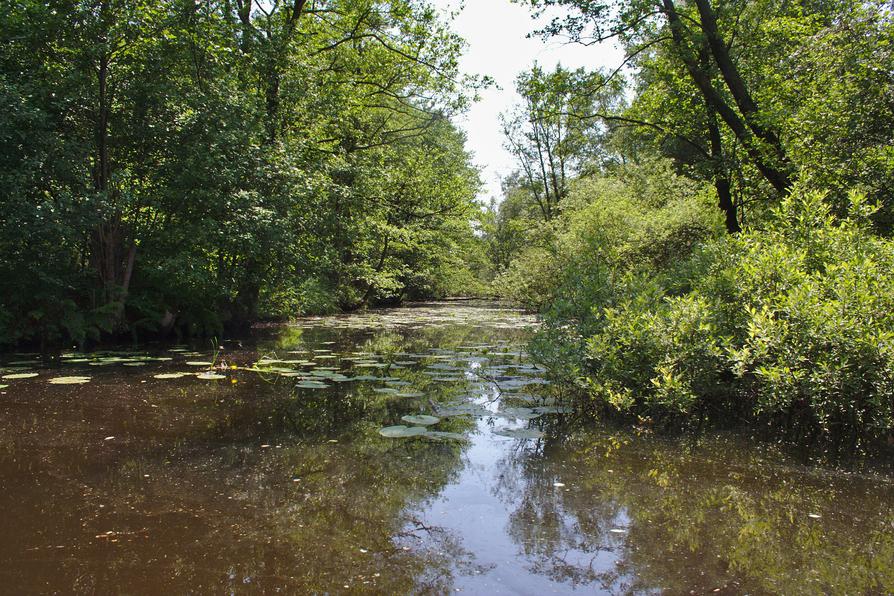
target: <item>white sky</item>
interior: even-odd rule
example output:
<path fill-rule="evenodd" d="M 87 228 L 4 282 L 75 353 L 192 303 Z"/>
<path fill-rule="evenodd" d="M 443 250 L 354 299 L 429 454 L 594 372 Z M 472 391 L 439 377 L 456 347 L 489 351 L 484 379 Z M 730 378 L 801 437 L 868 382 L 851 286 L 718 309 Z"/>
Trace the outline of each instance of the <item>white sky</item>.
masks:
<path fill-rule="evenodd" d="M 578 44 L 568 44 L 556 39 L 544 41 L 538 36 L 527 38 L 528 34 L 538 27 L 527 7 L 503 0 L 432 0 L 436 6 L 447 11 L 454 11 L 464 3 L 464 7 L 452 24 L 452 29 L 467 41 L 468 46 L 459 66 L 465 73 L 490 75 L 498 85 L 480 93 L 481 97 L 463 117 L 457 118 L 456 122 L 467 134 L 467 147 L 474 155 L 474 161 L 481 169 L 484 188 L 479 198 L 485 201 L 501 195 L 500 180 L 514 169 L 512 157 L 503 147 L 503 137 L 499 124 L 499 114 L 509 109 L 519 99 L 514 90 L 514 80 L 519 73 L 530 68 L 535 61 L 548 70 L 559 63 L 568 68 L 584 67 L 591 70 L 601 67 L 613 67 L 620 63 L 621 53 L 609 47 L 585 47 Z"/>

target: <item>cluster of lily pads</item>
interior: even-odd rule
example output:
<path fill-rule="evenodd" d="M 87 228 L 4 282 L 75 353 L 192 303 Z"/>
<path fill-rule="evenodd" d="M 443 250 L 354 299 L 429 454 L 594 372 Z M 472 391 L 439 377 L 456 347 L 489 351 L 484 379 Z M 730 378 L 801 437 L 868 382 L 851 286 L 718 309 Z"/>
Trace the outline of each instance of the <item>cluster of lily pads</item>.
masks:
<path fill-rule="evenodd" d="M 458 325 L 485 326 L 491 329 L 505 330 L 528 329 L 538 326 L 536 318 L 517 309 L 490 305 L 485 307 L 479 304 L 463 304 L 458 303 L 445 308 L 443 304 L 419 304 L 411 306 L 371 312 L 362 312 L 334 317 L 329 316 L 305 317 L 295 321 L 295 325 L 305 328 L 316 327 L 357 330 L 411 329 L 451 327 Z"/>
<path fill-rule="evenodd" d="M 168 362 L 174 360 L 174 356 L 165 356 L 151 355 L 144 352 L 119 352 L 102 351 L 93 353 L 65 352 L 59 358 L 57 364 L 65 368 L 72 367 L 103 367 L 117 365 L 129 367 L 140 367 L 155 363 Z M 20 354 L 16 356 L 27 356 L 27 358 L 10 361 L 0 368 L 0 378 L 4 381 L 15 381 L 44 377 L 51 374 L 56 374 L 47 379 L 48 384 L 61 385 L 76 385 L 88 383 L 93 379 L 92 375 L 83 374 L 71 375 L 58 375 L 59 368 L 37 368 L 43 365 L 42 361 L 37 358 L 38 354 Z M 6 389 L 10 384 L 0 384 L 0 389 Z"/>
<path fill-rule="evenodd" d="M 526 353 L 507 340 L 492 343 L 460 346 L 452 349 L 434 348 L 417 352 L 335 351 L 333 341 L 310 342 L 261 356 L 251 364 L 239 366 L 219 359 L 219 351 L 213 355 L 181 346 L 171 348 L 162 355 L 132 352 L 65 353 L 60 364 L 84 367 L 122 366 L 139 367 L 154 363 L 168 363 L 168 370 L 155 372 L 151 377 L 158 380 L 189 378 L 220 381 L 238 372 L 290 380 L 296 390 L 325 390 L 337 384 L 356 383 L 371 385 L 371 392 L 390 398 L 415 400 L 413 405 L 426 405 L 419 398 L 428 398 L 427 413 L 404 415 L 400 424 L 381 428 L 378 434 L 390 438 L 426 437 L 436 439 L 463 439 L 463 434 L 435 429 L 444 419 L 456 417 L 488 418 L 507 421 L 492 431 L 496 435 L 522 439 L 542 437 L 540 430 L 514 427 L 545 415 L 566 413 L 563 407 L 535 393 L 548 383 L 542 376 L 545 370 L 528 362 Z M 341 329 L 361 330 L 472 325 L 503 329 L 525 329 L 536 324 L 535 320 L 514 310 L 457 306 L 446 308 L 432 306 L 332 317 L 310 317 L 295 323 L 305 329 L 324 328 L 318 334 Z M 0 371 L 3 382 L 30 379 L 48 374 L 47 370 L 34 370 L 39 360 L 28 358 L 7 363 Z M 89 383 L 92 377 L 80 369 L 77 374 L 53 376 L 47 380 L 50 384 L 66 385 Z M 169 370 L 175 366 L 192 370 Z M 445 393 L 455 397 L 445 400 Z M 466 391 L 458 400 L 455 395 Z"/>
<path fill-rule="evenodd" d="M 435 439 L 448 439 L 463 440 L 467 438 L 459 433 L 432 430 L 427 427 L 438 424 L 441 420 L 439 417 L 422 414 L 416 415 L 404 415 L 401 420 L 413 426 L 399 425 L 390 426 L 382 428 L 378 431 L 380 435 L 390 438 L 402 438 L 423 436 Z"/>

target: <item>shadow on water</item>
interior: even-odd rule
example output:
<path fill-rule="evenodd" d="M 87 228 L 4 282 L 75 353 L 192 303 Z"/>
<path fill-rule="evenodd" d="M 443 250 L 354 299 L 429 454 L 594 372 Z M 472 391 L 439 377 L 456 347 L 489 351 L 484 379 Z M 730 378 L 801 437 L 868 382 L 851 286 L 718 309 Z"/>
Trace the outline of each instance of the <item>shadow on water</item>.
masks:
<path fill-rule="evenodd" d="M 894 485 L 887 476 L 802 467 L 768 445 L 755 445 L 734 436 L 715 436 L 695 446 L 672 440 L 604 430 L 578 429 L 523 350 L 535 321 L 527 316 L 489 304 L 426 304 L 415 307 L 310 319 L 237 342 L 226 342 L 218 355 L 186 346 L 150 353 L 66 354 L 58 368 L 44 368 L 26 355 L 9 356 L 3 366 L 0 394 L 1 555 L 3 592 L 160 592 L 443 593 L 448 591 L 536 594 L 574 591 L 618 593 L 881 593 L 894 591 Z M 417 436 L 387 439 L 378 430 L 401 425 Z"/>

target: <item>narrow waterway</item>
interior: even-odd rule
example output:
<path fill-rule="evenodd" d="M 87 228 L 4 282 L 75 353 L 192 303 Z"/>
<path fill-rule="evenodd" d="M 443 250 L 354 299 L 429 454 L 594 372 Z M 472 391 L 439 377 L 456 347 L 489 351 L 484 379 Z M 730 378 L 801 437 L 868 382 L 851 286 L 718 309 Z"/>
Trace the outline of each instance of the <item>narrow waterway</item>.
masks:
<path fill-rule="evenodd" d="M 894 589 L 894 484 L 886 475 L 804 467 L 775 448 L 721 435 L 694 444 L 641 434 L 594 429 L 577 423 L 524 350 L 536 319 L 490 303 L 446 303 L 302 320 L 237 341 L 65 356 L 52 367 L 25 353 L 5 357 L 0 385 L 0 588 L 1 593 L 463 593 L 488 594 L 609 593 L 717 593 L 740 594 L 891 593 Z"/>

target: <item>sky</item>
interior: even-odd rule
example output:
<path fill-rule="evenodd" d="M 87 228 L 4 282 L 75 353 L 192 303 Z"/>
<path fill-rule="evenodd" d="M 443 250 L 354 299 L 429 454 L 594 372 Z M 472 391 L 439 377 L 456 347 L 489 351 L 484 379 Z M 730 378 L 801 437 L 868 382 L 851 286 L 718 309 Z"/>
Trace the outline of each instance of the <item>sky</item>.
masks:
<path fill-rule="evenodd" d="M 508 111 L 519 98 L 514 89 L 515 78 L 521 72 L 528 69 L 536 62 L 546 69 L 551 69 L 558 63 L 569 68 L 583 67 L 591 69 L 618 65 L 621 58 L 619 52 L 607 47 L 586 47 L 554 39 L 545 41 L 539 36 L 526 37 L 538 27 L 527 7 L 504 0 L 435 0 L 435 5 L 446 12 L 454 11 L 464 5 L 452 23 L 452 30 L 466 40 L 468 46 L 460 64 L 461 70 L 468 74 L 490 75 L 497 85 L 482 91 L 480 101 L 473 104 L 466 114 L 454 119 L 467 135 L 467 147 L 473 154 L 474 161 L 480 168 L 484 187 L 478 199 L 486 201 L 493 197 L 499 199 L 501 194 L 500 180 L 513 170 L 513 158 L 503 146 L 503 137 L 499 123 L 499 113 Z"/>

